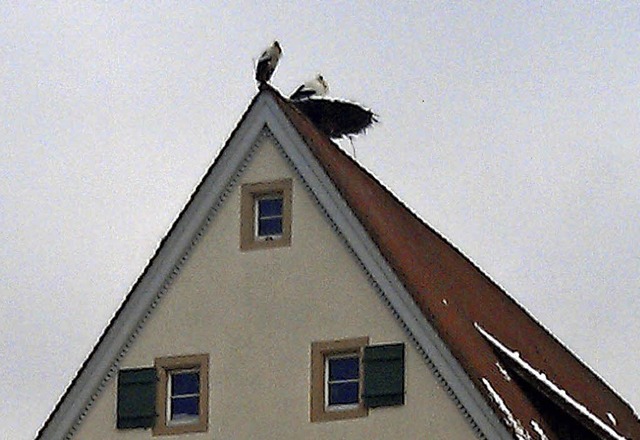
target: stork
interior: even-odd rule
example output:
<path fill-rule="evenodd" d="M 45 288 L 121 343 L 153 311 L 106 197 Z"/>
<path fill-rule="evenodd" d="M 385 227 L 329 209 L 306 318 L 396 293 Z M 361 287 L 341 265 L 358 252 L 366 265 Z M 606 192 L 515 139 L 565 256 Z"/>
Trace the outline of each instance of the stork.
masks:
<path fill-rule="evenodd" d="M 278 41 L 274 41 L 272 45 L 263 52 L 257 63 L 255 77 L 259 83 L 263 84 L 268 82 L 273 74 L 282 54 L 282 50 Z"/>
<path fill-rule="evenodd" d="M 328 90 L 328 84 L 322 75 L 319 73 L 316 77 L 306 82 L 298 87 L 293 93 L 290 97 L 290 100 L 296 100 L 307 99 L 313 97 L 321 97 L 327 94 Z"/>

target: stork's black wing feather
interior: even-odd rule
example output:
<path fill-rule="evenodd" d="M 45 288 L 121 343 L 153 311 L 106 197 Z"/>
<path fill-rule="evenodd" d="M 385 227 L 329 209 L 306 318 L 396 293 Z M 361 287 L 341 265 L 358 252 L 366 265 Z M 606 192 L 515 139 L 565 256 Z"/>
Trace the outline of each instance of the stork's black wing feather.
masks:
<path fill-rule="evenodd" d="M 316 91 L 306 87 L 305 85 L 300 85 L 293 93 L 290 97 L 290 100 L 299 100 L 307 98 L 316 94 Z"/>
<path fill-rule="evenodd" d="M 262 56 L 258 62 L 256 68 L 256 72 L 255 77 L 257 82 L 264 83 L 268 82 L 274 71 L 270 58 Z"/>

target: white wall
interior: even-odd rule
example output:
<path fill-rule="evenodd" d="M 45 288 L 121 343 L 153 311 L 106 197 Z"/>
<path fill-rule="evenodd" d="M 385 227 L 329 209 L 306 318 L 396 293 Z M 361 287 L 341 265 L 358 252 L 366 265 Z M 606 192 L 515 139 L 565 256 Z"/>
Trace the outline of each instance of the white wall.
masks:
<path fill-rule="evenodd" d="M 293 177 L 293 234 L 291 247 L 244 252 L 239 251 L 240 186 L 236 186 L 216 216 L 180 274 L 155 311 L 123 360 L 121 367 L 152 366 L 156 357 L 208 353 L 210 358 L 209 430 L 205 433 L 183 435 L 179 438 L 200 439 L 414 439 L 475 439 L 467 422 L 435 379 L 419 354 L 370 284 L 364 272 L 325 218 L 301 182 L 275 147 L 268 142 L 259 149 L 241 179 L 241 184 Z M 406 404 L 400 407 L 373 409 L 366 418 L 320 423 L 309 423 L 310 345 L 312 341 L 349 338 L 369 335 L 371 343 L 406 342 Z M 75 439 L 147 439 L 152 437 L 151 430 L 115 430 L 115 383 L 113 379 L 82 423 Z"/>

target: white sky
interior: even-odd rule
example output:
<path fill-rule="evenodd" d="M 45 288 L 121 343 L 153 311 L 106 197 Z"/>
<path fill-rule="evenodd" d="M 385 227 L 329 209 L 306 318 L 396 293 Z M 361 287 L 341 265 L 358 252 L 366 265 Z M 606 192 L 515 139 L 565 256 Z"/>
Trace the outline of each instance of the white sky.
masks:
<path fill-rule="evenodd" d="M 286 94 L 320 71 L 329 82 L 331 95 L 361 102 L 380 114 L 380 124 L 355 141 L 358 160 L 482 268 L 636 407 L 640 409 L 640 342 L 640 249 L 640 189 L 636 178 L 640 175 L 640 8 L 635 4 L 577 2 L 571 6 L 479 2 L 453 6 L 446 2 L 379 2 L 374 9 L 369 2 L 281 2 L 257 9 L 252 2 L 78 2 L 19 2 L 0 2 L 0 137 L 3 158 L 0 170 L 0 359 L 0 393 L 5 404 L 0 415 L 0 438 L 30 439 L 42 424 L 253 97 L 253 60 L 276 37 L 285 51 L 272 83 Z"/>

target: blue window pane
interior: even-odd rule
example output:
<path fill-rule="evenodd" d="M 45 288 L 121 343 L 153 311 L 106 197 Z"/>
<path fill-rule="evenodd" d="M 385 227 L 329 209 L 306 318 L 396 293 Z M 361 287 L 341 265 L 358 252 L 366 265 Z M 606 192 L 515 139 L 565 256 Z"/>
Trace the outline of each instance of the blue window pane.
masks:
<path fill-rule="evenodd" d="M 190 416 L 198 416 L 199 412 L 199 396 L 194 396 L 190 397 L 171 398 L 171 419 L 173 420 L 183 418 Z"/>
<path fill-rule="evenodd" d="M 264 217 L 281 216 L 283 209 L 283 198 L 276 198 L 274 199 L 262 199 L 258 201 L 259 213 L 259 217 Z"/>
<path fill-rule="evenodd" d="M 359 384 L 358 382 L 346 382 L 344 383 L 329 384 L 329 395 L 328 404 L 331 405 L 358 404 Z"/>
<path fill-rule="evenodd" d="M 282 235 L 282 229 L 283 231 L 282 222 L 282 218 L 274 218 L 270 219 L 260 219 L 258 223 L 258 236 L 265 236 Z"/>
<path fill-rule="evenodd" d="M 352 357 L 350 358 L 339 358 L 329 359 L 329 381 L 341 380 L 358 379 L 359 377 L 359 357 Z"/>
<path fill-rule="evenodd" d="M 173 396 L 189 394 L 197 394 L 199 391 L 199 372 L 190 372 L 188 373 L 177 373 L 171 375 L 172 385 L 171 389 Z"/>

